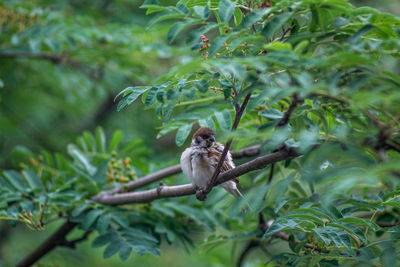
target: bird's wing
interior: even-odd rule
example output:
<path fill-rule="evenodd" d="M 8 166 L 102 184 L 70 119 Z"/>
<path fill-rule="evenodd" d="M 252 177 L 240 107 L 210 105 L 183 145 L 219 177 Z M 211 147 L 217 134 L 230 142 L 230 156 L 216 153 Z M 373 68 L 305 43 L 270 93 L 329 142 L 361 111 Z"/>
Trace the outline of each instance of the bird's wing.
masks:
<path fill-rule="evenodd" d="M 220 147 L 218 147 L 218 148 L 214 146 L 210 148 L 208 153 L 209 159 L 210 164 L 214 167 L 214 170 L 216 168 L 221 157 L 223 149 L 223 145 L 222 147 L 222 151 Z M 235 167 L 228 161 L 228 154 L 227 157 L 225 159 L 221 168 L 221 173 L 232 169 Z M 239 183 L 239 179 L 237 178 L 232 179 L 234 182 Z M 228 152 L 229 154 L 231 153 L 229 152 Z"/>

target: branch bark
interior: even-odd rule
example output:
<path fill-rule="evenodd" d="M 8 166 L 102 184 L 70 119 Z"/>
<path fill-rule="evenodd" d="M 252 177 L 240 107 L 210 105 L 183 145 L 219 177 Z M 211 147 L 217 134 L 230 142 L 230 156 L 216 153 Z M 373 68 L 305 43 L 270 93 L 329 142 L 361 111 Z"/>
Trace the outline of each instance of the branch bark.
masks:
<path fill-rule="evenodd" d="M 195 190 L 191 184 L 184 184 L 186 185 L 170 186 L 161 186 L 158 188 L 139 192 L 127 193 L 123 193 L 115 195 L 105 194 L 100 194 L 94 197 L 92 200 L 106 205 L 118 205 L 134 203 L 148 203 L 161 198 L 168 198 L 195 194 Z M 218 185 L 234 178 L 255 170 L 265 168 L 267 165 L 284 160 L 291 159 L 300 156 L 294 150 L 287 148 L 283 149 L 283 150 L 260 157 L 238 166 L 235 168 L 220 174 L 216 180 L 215 185 Z"/>
<path fill-rule="evenodd" d="M 277 127 L 281 127 L 287 125 L 289 121 L 291 115 L 295 108 L 304 101 L 304 100 L 299 97 L 297 93 L 295 93 L 294 95 L 293 93 L 292 99 L 293 99 L 288 109 L 284 114 L 284 115 L 280 121 L 278 122 Z"/>
<path fill-rule="evenodd" d="M 48 253 L 63 242 L 65 239 L 66 235 L 72 231 L 77 224 L 69 221 L 66 221 L 61 227 L 46 240 L 36 248 L 36 249 L 23 259 L 15 266 L 20 267 L 30 266 L 42 257 Z"/>
<path fill-rule="evenodd" d="M 111 195 L 123 192 L 124 191 L 132 191 L 139 188 L 152 183 L 181 172 L 181 168 L 180 165 L 176 165 L 169 167 L 150 174 L 131 182 L 127 183 L 124 188 L 117 188 L 107 191 L 101 193 L 94 198 L 101 197 L 107 195 Z M 260 154 L 260 145 L 255 145 L 232 153 L 232 157 L 235 159 L 246 157 L 251 157 L 256 156 Z"/>
<path fill-rule="evenodd" d="M 208 193 L 210 193 L 213 187 L 217 178 L 220 173 L 221 168 L 232 143 L 233 139 L 229 139 L 231 140 L 228 140 L 224 147 L 224 149 L 222 153 L 216 168 L 210 180 L 207 185 L 207 187 L 203 189 L 196 193 L 196 195 L 197 199 L 203 201 L 205 200 Z M 231 131 L 235 131 L 237 128 L 241 119 L 245 109 L 250 99 L 252 93 L 251 92 L 246 95 L 246 96 L 242 104 L 238 110 L 236 110 L 236 112 L 234 122 L 232 126 Z"/>

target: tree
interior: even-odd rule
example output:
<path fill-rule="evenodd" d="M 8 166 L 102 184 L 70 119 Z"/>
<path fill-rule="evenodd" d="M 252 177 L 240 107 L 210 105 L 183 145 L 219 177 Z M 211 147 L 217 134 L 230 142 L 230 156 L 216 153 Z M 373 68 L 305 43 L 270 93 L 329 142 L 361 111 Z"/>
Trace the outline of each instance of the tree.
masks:
<path fill-rule="evenodd" d="M 33 263 L 56 246 L 73 246 L 94 231 L 99 234 L 93 242 L 93 247 L 105 246 L 104 255 L 105 259 L 117 253 L 123 261 L 133 251 L 158 255 L 160 242 L 193 244 L 192 233 L 200 226 L 212 232 L 203 245 L 210 248 L 228 242 L 245 243 L 236 260 L 238 266 L 243 265 L 249 252 L 255 248 L 267 251 L 264 261 L 273 264 L 314 266 L 397 265 L 400 231 L 399 207 L 400 100 L 400 75 L 392 67 L 398 63 L 400 38 L 400 18 L 365 7 L 356 8 L 344 0 L 261 1 L 245 2 L 187 0 L 172 6 L 164 6 L 154 1 L 146 1 L 142 6 L 148 14 L 157 13 L 149 22 L 149 27 L 166 20 L 175 20 L 167 34 L 168 43 L 179 45 L 181 56 L 177 65 L 151 85 L 127 87 L 115 97 L 119 100 L 117 109 L 121 110 L 141 97 L 146 108 L 154 108 L 156 116 L 162 121 L 158 138 L 176 130 L 175 140 L 177 147 L 188 143 L 188 136 L 197 125 L 215 128 L 227 148 L 233 147 L 235 159 L 246 158 L 235 169 L 220 174 L 217 170 L 209 187 L 197 192 L 179 175 L 180 167 L 175 165 L 138 178 L 137 172 L 145 170 L 143 146 L 136 141 L 120 147 L 121 135 L 117 130 L 108 142 L 101 127 L 92 134 L 86 131 L 76 144 L 68 145 L 69 157 L 44 153 L 43 157 L 33 157 L 22 171 L 4 170 L 1 179 L 1 215 L 3 219 L 22 222 L 33 229 L 40 229 L 53 220 L 60 218 L 66 220 L 58 231 L 20 262 L 18 266 L 26 266 Z M 243 198 L 235 199 L 212 186 L 241 175 Z M 85 231 L 81 238 L 67 241 L 66 236 L 75 226 Z M 288 249 L 265 250 L 274 239 L 289 245 Z M 195 193 L 200 202 L 193 197 L 182 197 Z M 233 234 L 220 234 L 221 228 Z M 165 183 L 152 184 L 162 179 Z M 176 175 L 170 180 L 164 179 Z"/>

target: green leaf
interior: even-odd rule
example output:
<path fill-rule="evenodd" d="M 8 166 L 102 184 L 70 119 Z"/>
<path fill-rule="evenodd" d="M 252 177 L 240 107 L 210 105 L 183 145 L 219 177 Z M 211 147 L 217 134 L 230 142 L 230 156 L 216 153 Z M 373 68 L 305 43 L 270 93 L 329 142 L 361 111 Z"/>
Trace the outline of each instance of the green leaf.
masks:
<path fill-rule="evenodd" d="M 106 152 L 106 139 L 104 131 L 102 127 L 97 127 L 95 131 L 95 134 L 96 146 L 99 152 Z"/>
<path fill-rule="evenodd" d="M 311 7 L 311 18 L 309 27 L 309 31 L 311 32 L 315 32 L 317 29 L 319 25 L 319 20 L 318 9 L 315 4 L 312 4 Z"/>
<path fill-rule="evenodd" d="M 148 107 L 152 106 L 156 101 L 156 96 L 159 89 L 158 87 L 152 87 L 148 92 L 146 95 L 145 100 L 145 106 Z"/>
<path fill-rule="evenodd" d="M 75 145 L 71 144 L 67 146 L 68 153 L 83 167 L 84 167 L 87 172 L 91 175 L 92 175 L 96 172 L 96 168 L 91 164 L 89 160 Z"/>
<path fill-rule="evenodd" d="M 336 222 L 332 223 L 328 223 L 328 226 L 336 227 L 337 228 L 342 229 L 357 236 L 359 239 L 360 237 L 361 242 L 366 243 L 367 243 L 367 240 L 362 231 L 358 228 L 352 225 L 345 223 L 339 222 Z"/>
<path fill-rule="evenodd" d="M 229 22 L 233 14 L 235 7 L 235 3 L 233 3 L 229 0 L 222 0 L 219 2 L 218 9 L 218 13 L 220 18 L 222 22 L 227 23 Z"/>
<path fill-rule="evenodd" d="M 273 34 L 279 29 L 289 20 L 293 13 L 291 12 L 285 12 L 285 13 L 278 15 L 274 16 L 265 26 L 262 31 L 262 35 L 267 39 L 268 39 L 272 38 Z"/>
<path fill-rule="evenodd" d="M 269 109 L 267 110 L 262 110 L 257 114 L 260 116 L 275 120 L 277 119 L 281 119 L 282 118 L 284 114 L 280 111 L 276 109 Z"/>
<path fill-rule="evenodd" d="M 383 242 L 382 245 L 383 248 L 382 253 L 380 256 L 384 267 L 388 266 L 389 267 L 398 265 L 398 261 L 395 259 L 398 258 L 398 251 L 396 251 L 396 247 L 393 245 L 396 243 L 388 241 L 387 242 Z"/>
<path fill-rule="evenodd" d="M 254 23 L 261 20 L 265 15 L 269 14 L 270 10 L 270 8 L 267 8 L 263 9 L 258 9 L 250 13 L 243 19 L 242 23 L 242 27 L 245 28 L 251 27 Z"/>
<path fill-rule="evenodd" d="M 359 41 L 360 43 L 361 38 L 366 34 L 372 30 L 376 28 L 374 25 L 369 24 L 364 26 L 360 29 L 348 39 L 348 42 L 352 45 L 356 45 Z"/>
<path fill-rule="evenodd" d="M 305 212 L 292 212 L 290 213 L 283 216 L 283 217 L 287 218 L 291 218 L 295 219 L 296 218 L 300 218 L 308 220 L 313 221 L 321 225 L 324 225 L 324 221 L 318 217 L 312 214 Z"/>
<path fill-rule="evenodd" d="M 276 204 L 275 209 L 274 207 L 274 212 L 277 213 L 278 213 L 281 208 L 292 199 L 285 199 Z"/>
<path fill-rule="evenodd" d="M 27 187 L 26 182 L 25 184 L 24 180 L 19 173 L 13 170 L 5 170 L 7 171 L 3 171 L 3 174 L 6 179 L 13 187 L 19 191 L 26 191 Z"/>
<path fill-rule="evenodd" d="M 204 119 L 201 119 L 198 121 L 200 126 L 203 127 L 209 127 L 213 129 L 214 130 L 216 130 L 214 122 L 212 118 L 210 117 L 208 117 Z"/>
<path fill-rule="evenodd" d="M 346 217 L 338 219 L 339 222 L 342 222 L 347 223 L 351 225 L 359 225 L 368 226 L 366 227 L 373 229 L 375 232 L 378 228 L 379 230 L 379 226 L 378 226 L 374 223 L 368 220 L 360 218 L 354 217 Z"/>
<path fill-rule="evenodd" d="M 178 129 L 176 136 L 175 141 L 177 145 L 178 146 L 182 146 L 186 140 L 191 130 L 192 126 L 192 124 L 186 124 L 182 126 Z"/>
<path fill-rule="evenodd" d="M 113 233 L 109 232 L 104 234 L 103 234 L 97 237 L 92 243 L 92 248 L 96 248 L 101 247 L 111 242 L 117 238 L 117 236 Z"/>
<path fill-rule="evenodd" d="M 190 207 L 185 205 L 174 203 L 168 203 L 168 207 L 169 207 L 186 216 L 188 216 L 196 222 L 205 226 L 211 231 L 215 231 L 215 227 L 213 223 L 203 214 L 201 210 Z"/>
<path fill-rule="evenodd" d="M 109 160 L 107 158 L 106 160 L 102 160 L 104 161 L 98 166 L 96 171 L 94 175 L 93 176 L 93 180 L 96 184 L 100 184 L 100 185 L 105 183 L 106 181 L 107 176 L 106 176 L 108 169 L 108 164 Z"/>
<path fill-rule="evenodd" d="M 40 179 L 36 174 L 34 171 L 30 170 L 23 170 L 22 172 L 28 183 L 30 187 L 34 190 L 39 188 L 43 189 L 44 187 L 41 180 Z"/>
<path fill-rule="evenodd" d="M 273 223 L 267 230 L 264 234 L 262 238 L 263 239 L 267 238 L 280 231 L 284 230 L 288 228 L 290 229 L 295 227 L 299 224 L 293 220 L 288 220 L 284 221 L 280 220 L 275 220 Z"/>
<path fill-rule="evenodd" d="M 106 232 L 109 226 L 111 218 L 111 214 L 108 213 L 108 214 L 103 215 L 98 218 L 96 226 L 96 230 L 97 229 L 100 234 L 101 232 L 101 234 Z"/>
<path fill-rule="evenodd" d="M 324 218 L 330 221 L 334 219 L 333 218 L 327 214 L 321 211 L 316 209 L 317 208 L 299 208 L 291 211 L 292 212 L 294 213 L 299 212 L 309 213 L 315 215 L 319 218 Z"/>
<path fill-rule="evenodd" d="M 193 11 L 201 18 L 204 20 L 207 20 L 209 18 L 210 14 L 210 7 L 208 2 L 206 6 L 195 6 L 193 7 Z"/>
<path fill-rule="evenodd" d="M 84 211 L 90 207 L 89 204 L 81 204 L 83 205 L 76 206 L 72 212 L 71 214 L 73 217 L 77 217 L 78 216 Z"/>
<path fill-rule="evenodd" d="M 160 138 L 170 132 L 177 129 L 178 128 L 180 127 L 177 125 L 172 125 L 170 126 L 169 126 L 159 131 L 159 132 L 156 137 L 157 139 Z"/>
<path fill-rule="evenodd" d="M 123 261 L 127 260 L 132 250 L 132 247 L 128 245 L 124 244 L 120 249 L 119 254 L 120 259 Z"/>
<path fill-rule="evenodd" d="M 83 138 L 86 145 L 88 151 L 96 152 L 95 141 L 94 136 L 88 131 L 84 131 L 83 134 Z"/>
<path fill-rule="evenodd" d="M 125 89 L 124 91 L 128 89 L 131 91 L 130 93 L 122 97 L 117 106 L 117 110 L 118 112 L 120 111 L 126 106 L 132 103 L 143 93 L 150 89 L 150 87 L 140 88 L 128 87 L 130 88 Z"/>
<path fill-rule="evenodd" d="M 212 41 L 209 50 L 209 55 L 215 55 L 223 46 L 226 41 L 228 37 L 227 35 L 223 35 L 219 36 Z"/>
<path fill-rule="evenodd" d="M 231 117 L 229 111 L 226 109 L 225 109 L 221 112 L 216 112 L 214 113 L 218 123 L 223 130 L 230 130 L 231 126 Z"/>
<path fill-rule="evenodd" d="M 241 23 L 243 18 L 242 15 L 242 10 L 241 12 L 240 8 L 236 7 L 234 10 L 234 20 L 235 26 L 241 25 L 239 24 Z"/>
<path fill-rule="evenodd" d="M 105 259 L 108 258 L 109 258 L 118 252 L 123 245 L 123 243 L 119 240 L 114 240 L 108 245 L 104 251 L 103 256 Z"/>
<path fill-rule="evenodd" d="M 175 23 L 169 30 L 167 34 L 167 37 L 168 43 L 172 43 L 176 38 L 179 33 L 187 27 L 191 26 L 191 25 L 199 23 L 199 20 L 186 20 L 188 21 L 179 22 Z"/>
<path fill-rule="evenodd" d="M 201 79 L 201 80 L 196 82 L 195 85 L 198 90 L 202 93 L 208 92 L 207 91 L 209 86 L 207 80 L 205 79 Z"/>
<path fill-rule="evenodd" d="M 102 214 L 102 210 L 90 210 L 85 216 L 81 225 L 81 228 L 84 230 L 89 230 L 92 225 L 94 224 L 98 217 Z"/>
<path fill-rule="evenodd" d="M 154 24 L 167 20 L 183 18 L 185 18 L 185 15 L 181 13 L 177 13 L 169 11 L 165 11 L 165 12 L 160 13 L 153 17 L 150 21 L 146 29 L 149 30 Z"/>
<path fill-rule="evenodd" d="M 177 9 L 181 12 L 187 16 L 189 16 L 190 12 L 188 8 L 183 3 L 179 2 L 178 2 L 176 6 Z"/>
<path fill-rule="evenodd" d="M 121 130 L 116 130 L 113 134 L 109 144 L 108 151 L 111 152 L 112 152 L 117 149 L 118 146 L 122 140 L 122 138 L 123 134 Z"/>

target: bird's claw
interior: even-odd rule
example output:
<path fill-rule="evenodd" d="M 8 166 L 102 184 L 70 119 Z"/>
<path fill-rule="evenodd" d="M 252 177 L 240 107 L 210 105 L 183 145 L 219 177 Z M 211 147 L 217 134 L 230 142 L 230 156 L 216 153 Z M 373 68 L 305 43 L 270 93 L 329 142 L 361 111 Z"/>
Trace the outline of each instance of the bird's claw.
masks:
<path fill-rule="evenodd" d="M 161 191 L 163 186 L 165 186 L 165 184 L 161 182 L 160 181 L 159 186 L 158 184 L 156 191 L 157 189 L 157 194 L 159 195 Z"/>
<path fill-rule="evenodd" d="M 196 198 L 201 201 L 205 201 L 207 197 L 207 195 L 204 190 L 203 188 L 198 188 L 200 189 L 196 190 Z"/>

